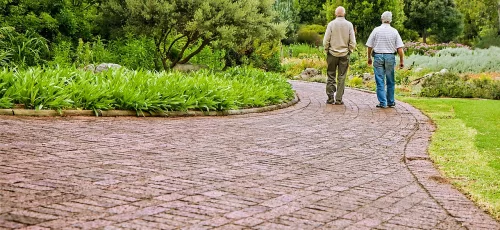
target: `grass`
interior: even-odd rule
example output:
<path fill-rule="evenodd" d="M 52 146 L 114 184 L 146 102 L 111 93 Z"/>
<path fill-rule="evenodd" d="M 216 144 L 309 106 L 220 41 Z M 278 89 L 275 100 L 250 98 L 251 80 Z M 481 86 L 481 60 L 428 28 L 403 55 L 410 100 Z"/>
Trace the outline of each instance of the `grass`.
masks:
<path fill-rule="evenodd" d="M 490 100 L 456 99 L 430 98 L 418 98 L 402 97 L 401 100 L 411 104 L 421 110 L 431 118 L 437 126 L 437 132 L 433 135 L 429 153 L 432 159 L 443 173 L 456 187 L 489 212 L 498 220 L 500 220 L 500 122 L 500 101 Z"/>
<path fill-rule="evenodd" d="M 34 109 L 38 110 L 47 109 L 61 110 L 67 109 L 106 110 L 112 109 L 133 110 L 139 113 L 145 112 L 198 110 L 207 111 L 221 111 L 242 108 L 258 107 L 290 101 L 294 96 L 291 86 L 281 75 L 250 68 L 233 68 L 223 72 L 216 72 L 205 70 L 188 74 L 177 72 L 169 72 L 131 71 L 125 69 L 113 70 L 97 74 L 72 68 L 50 69 L 33 68 L 26 70 L 12 71 L 5 69 L 0 71 L 0 108 L 11 108 L 22 105 L 27 109 Z"/>

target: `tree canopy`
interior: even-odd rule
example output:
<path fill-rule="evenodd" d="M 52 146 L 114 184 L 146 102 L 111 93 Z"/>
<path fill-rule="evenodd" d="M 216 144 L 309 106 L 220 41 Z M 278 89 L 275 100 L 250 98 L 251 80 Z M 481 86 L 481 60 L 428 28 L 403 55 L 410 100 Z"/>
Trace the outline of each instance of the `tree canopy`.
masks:
<path fill-rule="evenodd" d="M 419 33 L 425 43 L 429 35 L 435 35 L 438 41 L 447 42 L 452 40 L 459 36 L 463 29 L 462 15 L 458 10 L 452 0 L 405 0 L 405 12 L 407 15 L 408 19 L 405 24 L 407 28 L 415 30 Z"/>
<path fill-rule="evenodd" d="M 402 29 L 405 18 L 403 10 L 403 4 L 402 0 L 381 0 L 377 1 L 361 0 L 327 0 L 323 6 L 325 13 L 326 20 L 331 20 L 335 18 L 334 14 L 336 7 L 342 5 L 346 10 L 346 19 L 352 22 L 357 32 L 357 38 L 363 40 L 367 39 L 372 30 L 381 24 L 380 17 L 384 11 L 391 11 L 393 14 L 393 20 L 392 25 L 398 29 Z"/>
<path fill-rule="evenodd" d="M 35 1 L 31 0 L 0 0 L 0 26 L 5 27 L 9 26 L 15 28 L 17 32 L 22 33 L 29 31 L 35 32 L 47 39 L 51 41 L 64 37 L 72 39 L 76 41 L 79 38 L 90 39 L 93 35 L 95 27 L 95 21 L 98 16 L 97 9 L 99 1 L 93 0 L 39 0 Z"/>
<path fill-rule="evenodd" d="M 463 38 L 467 40 L 477 39 L 476 38 L 493 34 L 500 32 L 499 18 L 500 6 L 500 1 L 496 0 L 456 0 L 457 8 L 463 14 L 464 18 L 464 25 Z"/>
<path fill-rule="evenodd" d="M 124 23 L 126 29 L 151 36 L 155 39 L 156 48 L 165 69 L 171 68 L 178 64 L 184 64 L 208 45 L 214 43 L 221 47 L 232 47 L 247 44 L 256 38 L 269 39 L 280 39 L 284 37 L 284 26 L 272 22 L 275 16 L 272 7 L 273 1 L 269 0 L 247 1 L 241 0 L 237 1 L 229 0 L 213 0 L 209 1 L 199 0 L 109 0 L 103 6 L 105 12 Z"/>

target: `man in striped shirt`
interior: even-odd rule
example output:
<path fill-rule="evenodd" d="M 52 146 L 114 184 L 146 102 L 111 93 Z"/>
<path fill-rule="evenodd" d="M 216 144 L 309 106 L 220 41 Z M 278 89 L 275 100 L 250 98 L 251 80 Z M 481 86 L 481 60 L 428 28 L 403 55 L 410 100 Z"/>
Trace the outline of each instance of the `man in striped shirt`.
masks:
<path fill-rule="evenodd" d="M 395 100 L 394 96 L 395 90 L 395 78 L 394 71 L 396 63 L 395 54 L 397 52 L 400 58 L 400 68 L 404 68 L 404 54 L 403 49 L 404 45 L 398 31 L 390 25 L 392 18 L 392 12 L 386 11 L 381 15 L 382 25 L 375 28 L 370 35 L 366 44 L 368 48 L 368 66 L 373 64 L 377 91 L 376 92 L 379 103 L 375 106 L 379 108 L 394 107 L 395 105 Z M 372 62 L 372 55 L 374 60 Z"/>
<path fill-rule="evenodd" d="M 324 37 L 323 44 L 324 48 L 327 53 L 327 73 L 328 77 L 326 87 L 326 93 L 328 97 L 327 104 L 331 104 L 342 105 L 343 103 L 342 98 L 344 93 L 345 83 L 345 79 L 347 74 L 347 70 L 349 66 L 349 54 L 353 52 L 356 46 L 353 24 L 344 18 L 345 14 L 345 7 L 339 6 L 335 11 L 336 19 L 330 22 L 327 27 Z M 338 85 L 337 82 L 337 77 L 338 79 Z"/>

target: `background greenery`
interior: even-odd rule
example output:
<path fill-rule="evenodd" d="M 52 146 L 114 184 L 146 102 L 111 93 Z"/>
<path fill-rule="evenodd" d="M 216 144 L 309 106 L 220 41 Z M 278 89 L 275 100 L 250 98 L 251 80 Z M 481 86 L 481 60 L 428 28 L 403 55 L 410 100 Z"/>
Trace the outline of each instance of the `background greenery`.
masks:
<path fill-rule="evenodd" d="M 220 0 L 209 1 L 195 0 L 113 0 L 109 1 L 95 0 L 74 0 L 70 1 L 52 0 L 33 1 L 29 0 L 0 0 L 0 65 L 19 68 L 34 66 L 45 66 L 68 65 L 83 66 L 90 63 L 114 62 L 131 69 L 166 70 L 189 62 L 219 69 L 240 65 L 247 65 L 273 71 L 282 71 L 279 60 L 281 44 L 305 43 L 319 47 L 327 23 L 334 18 L 334 9 L 341 4 L 347 8 L 347 17 L 356 27 L 358 42 L 362 44 L 373 28 L 380 25 L 380 14 L 388 9 L 394 13 L 392 26 L 398 29 L 404 40 L 421 40 L 427 43 L 454 41 L 474 47 L 484 48 L 500 45 L 499 31 L 498 0 L 427 0 L 423 1 L 409 0 L 382 0 L 378 1 L 358 0 L 275 0 L 242 1 Z"/>

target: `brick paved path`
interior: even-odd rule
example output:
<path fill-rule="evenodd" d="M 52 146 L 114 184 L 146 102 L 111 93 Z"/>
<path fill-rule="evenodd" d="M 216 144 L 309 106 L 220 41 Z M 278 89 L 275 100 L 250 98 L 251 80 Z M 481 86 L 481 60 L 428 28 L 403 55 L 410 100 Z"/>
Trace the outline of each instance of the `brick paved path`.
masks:
<path fill-rule="evenodd" d="M 29 227 L 35 229 L 52 228 L 161 229 L 343 229 L 411 229 L 500 229 L 499 224 L 481 211 L 446 183 L 442 183 L 425 154 L 431 127 L 427 119 L 410 106 L 400 103 L 396 109 L 375 109 L 375 95 L 347 89 L 344 106 L 325 105 L 324 84 L 293 82 L 302 101 L 292 107 L 268 113 L 226 117 L 168 118 L 50 118 L 0 117 L 0 229 Z"/>

